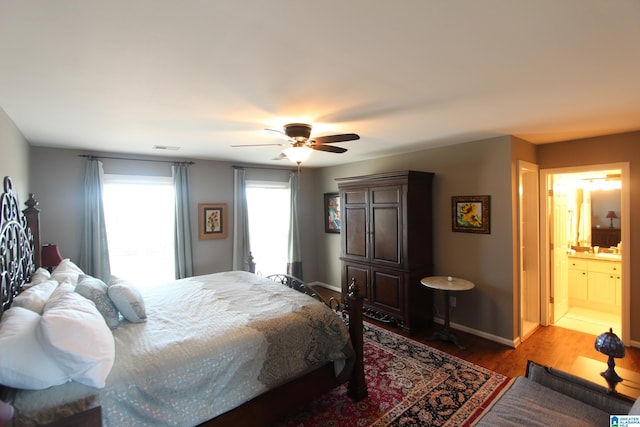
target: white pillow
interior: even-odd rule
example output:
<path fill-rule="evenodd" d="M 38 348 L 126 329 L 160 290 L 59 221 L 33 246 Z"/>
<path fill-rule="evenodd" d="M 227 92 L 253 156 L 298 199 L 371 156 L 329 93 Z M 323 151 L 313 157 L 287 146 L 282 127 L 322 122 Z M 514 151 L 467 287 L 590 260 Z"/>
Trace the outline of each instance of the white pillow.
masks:
<path fill-rule="evenodd" d="M 98 388 L 103 388 L 107 377 L 113 366 L 115 355 L 115 345 L 113 335 L 93 302 L 74 292 L 69 292 L 73 287 L 67 284 L 59 286 L 45 305 L 44 312 L 37 331 L 37 336 L 40 343 L 56 360 L 68 376 L 79 383 Z"/>
<path fill-rule="evenodd" d="M 4 313 L 0 322 L 0 379 L 0 383 L 6 386 L 23 389 L 29 389 L 33 390 L 42 389 L 66 383 L 70 380 L 52 356 L 43 349 L 36 337 L 36 331 L 41 319 L 40 315 L 30 310 L 20 307 L 13 307 Z"/>
<path fill-rule="evenodd" d="M 45 304 L 48 300 L 58 285 L 58 282 L 54 280 L 48 280 L 32 286 L 22 292 L 14 298 L 12 305 L 15 307 L 22 307 L 28 309 L 41 315 Z"/>
<path fill-rule="evenodd" d="M 29 283 L 25 284 L 25 288 L 27 288 L 36 285 L 45 281 L 50 280 L 51 276 L 51 274 L 47 269 L 40 267 L 31 275 Z"/>
<path fill-rule="evenodd" d="M 67 258 L 66 258 L 55 268 L 51 274 L 51 278 L 58 281 L 59 283 L 68 282 L 75 286 L 78 281 L 78 276 L 85 273 L 75 264 Z"/>
<path fill-rule="evenodd" d="M 123 316 L 128 321 L 136 323 L 145 322 L 147 318 L 145 305 L 142 296 L 137 288 L 128 281 L 112 276 L 110 280 L 110 284 L 108 288 L 108 296 Z"/>
<path fill-rule="evenodd" d="M 103 317 L 107 325 L 111 328 L 117 328 L 119 324 L 119 314 L 116 307 L 107 294 L 107 285 L 101 280 L 81 273 L 78 278 L 78 283 L 74 290 L 84 297 L 94 302 L 95 306 Z"/>

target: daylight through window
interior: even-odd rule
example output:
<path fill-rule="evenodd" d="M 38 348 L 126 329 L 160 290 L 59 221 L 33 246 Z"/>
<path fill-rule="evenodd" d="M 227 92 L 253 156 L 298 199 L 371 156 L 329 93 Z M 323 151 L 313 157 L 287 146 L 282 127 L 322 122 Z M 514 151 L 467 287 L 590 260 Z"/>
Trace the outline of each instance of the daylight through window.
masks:
<path fill-rule="evenodd" d="M 105 174 L 103 197 L 112 276 L 113 275 L 126 279 L 140 287 L 150 286 L 159 283 L 175 280 L 174 247 L 174 224 L 175 196 L 171 177 L 142 177 Z"/>

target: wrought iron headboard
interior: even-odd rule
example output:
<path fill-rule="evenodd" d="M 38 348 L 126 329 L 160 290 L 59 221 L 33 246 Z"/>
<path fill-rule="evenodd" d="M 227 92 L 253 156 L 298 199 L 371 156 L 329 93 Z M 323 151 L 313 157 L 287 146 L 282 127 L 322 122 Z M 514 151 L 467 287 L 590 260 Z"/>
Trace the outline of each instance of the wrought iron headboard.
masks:
<path fill-rule="evenodd" d="M 14 298 L 22 289 L 23 285 L 27 283 L 36 266 L 34 258 L 34 235 L 29 225 L 29 221 L 26 214 L 21 211 L 19 205 L 17 197 L 13 190 L 13 185 L 10 177 L 4 177 L 4 191 L 0 199 L 0 277 L 1 281 L 0 298 L 0 314 L 9 307 Z M 29 207 L 35 209 L 37 202 L 31 196 L 34 205 Z M 37 244 L 39 249 L 39 235 L 36 236 Z"/>

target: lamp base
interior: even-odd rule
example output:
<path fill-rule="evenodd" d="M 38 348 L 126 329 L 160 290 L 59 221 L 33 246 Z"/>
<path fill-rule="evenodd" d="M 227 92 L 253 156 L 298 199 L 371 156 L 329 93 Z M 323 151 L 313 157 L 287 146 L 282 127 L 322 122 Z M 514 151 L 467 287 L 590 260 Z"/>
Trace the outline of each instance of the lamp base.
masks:
<path fill-rule="evenodd" d="M 615 363 L 613 357 L 610 356 L 608 362 L 608 369 L 600 374 L 600 375 L 604 377 L 608 384 L 611 389 L 615 389 L 616 385 L 624 380 L 615 372 Z"/>

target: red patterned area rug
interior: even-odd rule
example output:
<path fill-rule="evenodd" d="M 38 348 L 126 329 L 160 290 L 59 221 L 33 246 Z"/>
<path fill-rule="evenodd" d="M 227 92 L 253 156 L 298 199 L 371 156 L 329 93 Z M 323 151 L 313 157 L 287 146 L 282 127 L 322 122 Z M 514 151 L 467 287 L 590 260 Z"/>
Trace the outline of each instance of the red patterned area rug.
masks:
<path fill-rule="evenodd" d="M 467 426 L 473 422 L 509 382 L 510 378 L 373 325 L 365 323 L 364 345 L 365 375 L 368 386 L 368 397 L 357 403 L 352 402 L 346 395 L 346 386 L 342 386 L 316 400 L 275 425 L 279 427 L 351 426 Z"/>

